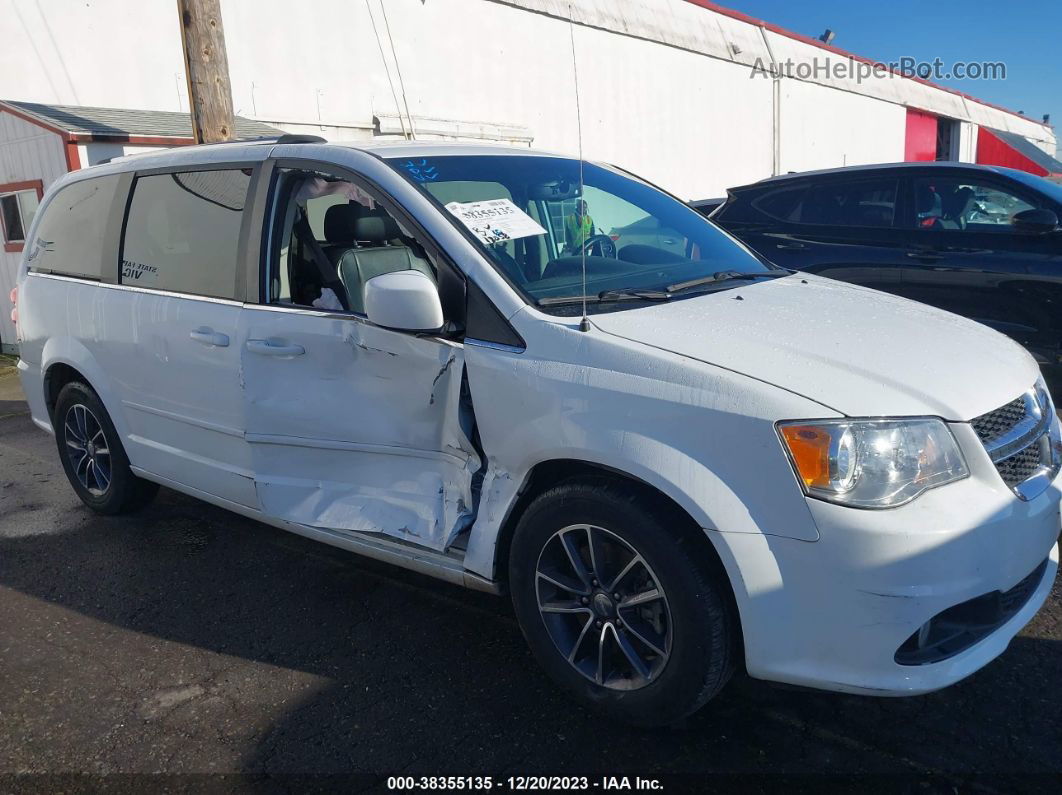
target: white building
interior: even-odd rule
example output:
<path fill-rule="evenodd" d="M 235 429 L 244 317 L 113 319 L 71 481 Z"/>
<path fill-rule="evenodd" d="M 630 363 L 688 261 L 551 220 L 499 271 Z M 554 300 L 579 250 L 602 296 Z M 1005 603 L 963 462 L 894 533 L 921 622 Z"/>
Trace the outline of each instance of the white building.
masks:
<path fill-rule="evenodd" d="M 271 0 L 221 0 L 236 114 L 292 132 L 312 133 L 335 140 L 409 136 L 510 142 L 569 153 L 577 152 L 580 109 L 584 157 L 618 163 L 687 199 L 721 195 L 727 187 L 779 173 L 862 163 L 941 158 L 976 162 L 981 144 L 1009 154 L 1006 136 L 1053 155 L 1056 142 L 1051 126 L 920 80 L 893 75 L 860 79 L 854 72 L 868 61 L 703 0 L 573 0 L 553 0 L 315 0 L 301 4 Z M 91 0 L 8 0 L 0 9 L 0 99 L 70 106 L 188 111 L 177 7 L 171 0 Z M 45 188 L 55 173 L 30 173 L 32 162 L 13 169 L 3 152 L 12 142 L 0 136 L 0 186 L 41 180 Z M 753 68 L 788 62 L 796 67 L 773 77 Z M 0 338 L 11 339 L 5 313 Z M 573 75 L 578 68 L 578 104 Z"/>

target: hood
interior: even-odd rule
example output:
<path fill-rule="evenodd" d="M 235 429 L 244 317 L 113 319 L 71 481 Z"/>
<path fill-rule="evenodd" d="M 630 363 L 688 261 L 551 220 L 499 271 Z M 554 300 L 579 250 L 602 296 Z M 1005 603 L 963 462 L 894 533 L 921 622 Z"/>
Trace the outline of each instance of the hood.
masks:
<path fill-rule="evenodd" d="M 592 323 L 604 332 L 738 372 L 799 394 L 849 416 L 938 416 L 951 421 L 966 421 L 1002 406 L 1033 385 L 1040 373 L 1032 357 L 1008 338 L 979 323 L 928 306 L 880 292 L 808 274 L 798 274 L 677 301 L 593 316 Z"/>

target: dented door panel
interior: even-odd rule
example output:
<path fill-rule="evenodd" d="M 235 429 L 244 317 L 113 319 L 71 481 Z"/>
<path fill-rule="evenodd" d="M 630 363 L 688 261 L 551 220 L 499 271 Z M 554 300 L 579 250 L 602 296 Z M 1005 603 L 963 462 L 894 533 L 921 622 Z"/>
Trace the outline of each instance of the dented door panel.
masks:
<path fill-rule="evenodd" d="M 481 462 L 460 424 L 461 381 L 464 369 L 463 347 L 445 341 L 380 329 L 357 317 L 306 310 L 251 306 L 244 311 L 240 339 L 247 432 L 259 502 L 268 515 L 313 527 L 385 534 L 442 552 L 472 520 L 472 477 Z"/>

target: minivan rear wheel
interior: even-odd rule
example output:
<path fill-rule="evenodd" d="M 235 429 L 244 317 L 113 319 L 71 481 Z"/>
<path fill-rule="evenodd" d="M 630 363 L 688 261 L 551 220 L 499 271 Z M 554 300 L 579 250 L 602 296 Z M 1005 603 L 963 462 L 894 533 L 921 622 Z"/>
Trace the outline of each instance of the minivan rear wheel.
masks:
<path fill-rule="evenodd" d="M 65 385 L 59 393 L 53 413 L 52 422 L 61 461 L 71 486 L 85 504 L 98 513 L 112 515 L 137 510 L 150 502 L 158 491 L 158 485 L 142 479 L 134 475 L 113 423 L 95 392 L 87 384 L 72 382 Z"/>
<path fill-rule="evenodd" d="M 647 726 L 672 724 L 697 710 L 723 687 L 731 675 L 735 633 L 717 568 L 712 566 L 694 540 L 672 524 L 673 514 L 647 495 L 604 480 L 562 483 L 534 499 L 524 512 L 515 531 L 509 558 L 509 580 L 514 609 L 533 654 L 553 679 L 588 707 L 627 722 Z"/>

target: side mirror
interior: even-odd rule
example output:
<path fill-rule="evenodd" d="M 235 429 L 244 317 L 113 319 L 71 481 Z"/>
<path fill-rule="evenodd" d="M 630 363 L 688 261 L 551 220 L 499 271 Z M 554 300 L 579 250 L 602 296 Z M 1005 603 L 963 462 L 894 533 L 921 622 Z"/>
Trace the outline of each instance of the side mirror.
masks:
<path fill-rule="evenodd" d="M 373 324 L 386 328 L 405 331 L 427 332 L 439 330 L 445 324 L 438 288 L 432 279 L 424 273 L 414 270 L 402 270 L 378 275 L 366 281 L 364 287 L 364 305 L 367 317 Z"/>
<path fill-rule="evenodd" d="M 1024 232 L 1034 234 L 1042 234 L 1051 232 L 1058 228 L 1059 220 L 1055 212 L 1048 209 L 1030 209 L 1015 214 L 1012 218 L 1012 224 L 1015 229 Z"/>

